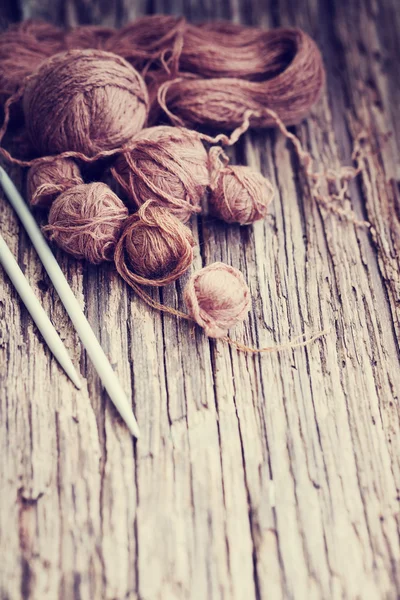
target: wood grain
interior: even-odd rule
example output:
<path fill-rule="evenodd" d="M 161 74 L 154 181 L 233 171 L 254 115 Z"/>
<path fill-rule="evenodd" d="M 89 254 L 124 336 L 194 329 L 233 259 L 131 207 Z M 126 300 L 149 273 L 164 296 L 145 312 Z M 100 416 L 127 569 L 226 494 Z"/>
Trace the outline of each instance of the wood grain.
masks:
<path fill-rule="evenodd" d="M 323 52 L 328 75 L 326 93 L 307 121 L 294 130 L 319 164 L 327 168 L 349 163 L 354 139 L 364 130 L 371 144 L 363 159 L 363 173 L 353 184 L 345 204 L 372 224 L 370 232 L 341 220 L 312 200 L 292 148 L 277 131 L 252 132 L 238 145 L 234 159 L 255 166 L 271 178 L 279 191 L 267 220 L 250 228 L 228 227 L 205 217 L 192 224 L 200 246 L 194 268 L 219 259 L 242 269 L 253 293 L 253 307 L 249 320 L 232 334 L 249 345 L 281 344 L 298 335 L 330 327 L 330 334 L 304 349 L 255 357 L 243 355 L 176 320 L 150 311 L 126 287 L 109 267 L 92 268 L 56 252 L 62 267 L 126 389 L 132 391 L 133 406 L 143 435 L 135 444 L 113 408 L 35 254 L 6 201 L 0 201 L 0 228 L 84 377 L 84 390 L 77 392 L 53 360 L 3 272 L 0 290 L 0 600 L 107 599 L 173 600 L 200 599 L 394 599 L 400 596 L 399 503 L 400 499 L 399 368 L 400 301 L 399 72 L 399 12 L 394 1 L 297 0 L 212 2 L 162 1 L 131 3 L 127 0 L 107 2 L 31 0 L 20 7 L 23 17 L 45 17 L 60 23 L 94 22 L 118 25 L 146 11 L 183 13 L 192 19 L 224 17 L 264 26 L 299 25 L 314 36 Z M 181 308 L 183 280 L 159 293 L 166 304 Z M 14 179 L 21 182 L 19 171 L 11 171 Z"/>

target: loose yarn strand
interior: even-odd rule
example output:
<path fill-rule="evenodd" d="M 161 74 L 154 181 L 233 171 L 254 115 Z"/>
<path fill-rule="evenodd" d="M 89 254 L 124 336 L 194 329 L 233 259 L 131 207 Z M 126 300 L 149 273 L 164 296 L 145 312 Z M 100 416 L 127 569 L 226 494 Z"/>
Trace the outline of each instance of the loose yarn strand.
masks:
<path fill-rule="evenodd" d="M 310 153 L 304 150 L 298 137 L 291 133 L 275 111 L 266 108 L 265 111 L 275 122 L 281 132 L 293 145 L 303 168 L 307 179 L 310 184 L 310 191 L 313 198 L 320 204 L 330 212 L 335 214 L 341 218 L 343 218 L 357 227 L 364 228 L 371 228 L 370 222 L 363 220 L 359 220 L 355 214 L 351 209 L 344 209 L 333 204 L 332 199 L 342 203 L 348 190 L 349 182 L 356 177 L 361 171 L 361 167 L 343 166 L 337 171 L 329 169 L 315 173 L 313 170 L 313 159 Z M 320 185 L 325 182 L 329 186 L 330 183 L 336 183 L 339 178 L 340 184 L 339 192 L 336 194 L 323 195 L 320 191 Z M 359 153 L 357 144 L 352 154 L 352 160 L 357 162 Z"/>
<path fill-rule="evenodd" d="M 305 347 L 312 344 L 316 340 L 328 334 L 332 331 L 328 328 L 313 334 L 309 339 L 302 341 L 298 341 L 307 336 L 305 332 L 289 342 L 275 346 L 260 348 L 249 346 L 242 343 L 227 336 L 218 339 L 222 341 L 242 352 L 253 355 L 269 353 L 276 353 L 287 350 Z M 163 313 L 168 314 L 195 324 L 196 322 L 191 316 L 177 309 L 165 305 L 155 300 L 138 285 L 134 282 L 130 282 L 131 286 L 140 298 L 150 307 Z"/>
<path fill-rule="evenodd" d="M 302 341 L 297 341 L 307 336 L 305 333 L 294 338 L 293 340 L 281 345 L 259 348 L 251 347 L 230 338 L 226 336 L 221 339 L 239 351 L 255 355 L 265 353 L 273 353 L 298 348 L 305 347 L 311 344 L 316 340 L 330 333 L 330 328 L 322 330 L 314 334 L 306 340 Z"/>
<path fill-rule="evenodd" d="M 161 108 L 165 113 L 174 125 L 184 127 L 185 123 L 181 118 L 176 115 L 168 108 L 166 99 L 168 91 L 170 87 L 177 83 L 183 82 L 183 78 L 178 77 L 167 81 L 160 85 L 157 91 L 157 100 Z"/>
<path fill-rule="evenodd" d="M 235 144 L 239 139 L 249 128 L 251 124 L 250 117 L 259 114 L 252 110 L 246 110 L 243 116 L 243 120 L 241 124 L 237 127 L 234 130 L 229 136 L 223 133 L 219 134 L 215 137 L 200 133 L 200 136 L 202 140 L 212 144 L 216 144 L 221 143 L 226 146 L 231 146 Z"/>

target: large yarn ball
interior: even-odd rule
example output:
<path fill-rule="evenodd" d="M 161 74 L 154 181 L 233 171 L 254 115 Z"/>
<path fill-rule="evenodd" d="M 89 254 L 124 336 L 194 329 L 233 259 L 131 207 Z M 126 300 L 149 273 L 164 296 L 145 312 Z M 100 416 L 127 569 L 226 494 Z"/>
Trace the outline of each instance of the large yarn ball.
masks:
<path fill-rule="evenodd" d="M 116 247 L 114 258 L 118 272 L 130 284 L 162 286 L 172 282 L 181 276 L 189 267 L 193 260 L 193 249 L 195 242 L 190 229 L 166 209 L 157 205 L 151 201 L 147 201 L 137 213 L 130 215 L 126 221 L 122 234 Z"/>
<path fill-rule="evenodd" d="M 128 215 L 128 209 L 118 197 L 104 182 L 78 185 L 66 191 L 57 198 L 52 205 L 49 214 L 49 223 L 44 229 L 51 240 L 64 250 L 79 259 L 85 259 L 92 263 L 97 264 L 107 260 L 112 260 L 116 243 L 120 235 L 122 227 Z"/>
<path fill-rule="evenodd" d="M 112 170 L 113 175 L 136 207 L 140 207 L 149 199 L 154 200 L 159 206 L 166 207 L 185 224 L 193 214 L 200 212 L 200 203 L 209 183 L 208 162 L 207 154 L 199 136 L 196 132 L 183 128 L 164 126 L 143 129 L 135 138 L 133 147 L 118 158 Z"/>
<path fill-rule="evenodd" d="M 100 152 L 118 148 L 129 142 L 136 133 L 141 130 L 147 117 L 148 101 L 146 86 L 140 74 L 123 59 L 113 54 L 99 50 L 73 50 L 56 55 L 43 62 L 36 72 L 29 79 L 24 93 L 23 104 L 27 130 L 32 144 L 41 155 L 61 153 L 67 151 L 76 151 L 88 156 L 92 156 Z"/>
<path fill-rule="evenodd" d="M 212 187 L 209 197 L 209 210 L 211 214 L 228 223 L 238 223 L 242 225 L 247 225 L 265 217 L 267 213 L 268 207 L 274 196 L 274 188 L 270 181 L 260 173 L 247 166 L 229 166 L 223 168 L 218 175 L 215 183 Z"/>
<path fill-rule="evenodd" d="M 218 262 L 210 265 L 195 273 L 190 279 L 184 291 L 184 299 L 190 316 L 203 328 L 208 336 L 215 338 L 224 337 L 229 329 L 239 322 L 244 320 L 249 311 L 251 303 L 250 291 L 240 271 L 226 264 Z"/>
<path fill-rule="evenodd" d="M 64 158 L 58 158 L 49 163 L 41 163 L 34 165 L 29 169 L 27 177 L 27 187 L 28 197 L 31 205 L 42 208 L 50 208 L 56 197 L 68 189 L 79 184 L 83 184 L 83 180 L 78 166 L 72 159 Z"/>

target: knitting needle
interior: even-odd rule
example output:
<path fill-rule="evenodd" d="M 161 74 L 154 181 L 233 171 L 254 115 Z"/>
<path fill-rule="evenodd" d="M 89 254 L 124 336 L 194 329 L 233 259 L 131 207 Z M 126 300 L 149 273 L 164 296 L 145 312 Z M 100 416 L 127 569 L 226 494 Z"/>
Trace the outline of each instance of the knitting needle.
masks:
<path fill-rule="evenodd" d="M 96 337 L 80 307 L 63 273 L 30 211 L 22 197 L 4 169 L 0 165 L 0 183 L 5 193 L 24 226 L 47 272 L 55 287 L 96 370 L 108 394 L 133 436 L 139 437 L 139 429 L 131 408 L 123 389 Z"/>
<path fill-rule="evenodd" d="M 78 389 L 82 388 L 80 380 L 64 345 L 40 303 L 33 291 L 1 234 L 0 237 L 0 261 L 14 286 L 32 317 L 51 351 L 63 369 Z"/>

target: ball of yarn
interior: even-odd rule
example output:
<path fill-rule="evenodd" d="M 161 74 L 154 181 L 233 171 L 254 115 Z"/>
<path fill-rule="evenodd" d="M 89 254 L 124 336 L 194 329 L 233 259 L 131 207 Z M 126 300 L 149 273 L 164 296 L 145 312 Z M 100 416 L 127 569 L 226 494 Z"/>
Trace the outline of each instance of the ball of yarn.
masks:
<path fill-rule="evenodd" d="M 73 50 L 56 55 L 41 64 L 40 68 L 28 79 L 23 99 L 23 106 L 28 134 L 35 149 L 42 155 L 61 153 L 65 151 L 76 151 L 88 156 L 123 146 L 142 128 L 146 119 L 148 102 L 147 91 L 143 80 L 139 73 L 122 58 L 110 53 L 94 50 Z"/>
<path fill-rule="evenodd" d="M 184 291 L 184 299 L 190 316 L 203 328 L 208 336 L 216 338 L 223 337 L 227 334 L 227 330 L 245 318 L 249 311 L 251 302 L 250 291 L 240 271 L 226 264 L 218 262 L 210 265 L 195 273 L 190 279 Z"/>
<path fill-rule="evenodd" d="M 85 259 L 92 263 L 97 264 L 106 260 L 112 260 L 115 246 L 121 232 L 122 227 L 128 215 L 128 210 L 115 193 L 105 183 L 91 183 L 78 185 L 66 191 L 57 198 L 52 205 L 49 214 L 49 223 L 44 229 L 50 239 L 56 242 L 59 247 L 79 259 Z"/>
<path fill-rule="evenodd" d="M 56 197 L 68 189 L 83 182 L 78 166 L 72 159 L 64 158 L 58 158 L 51 162 L 33 165 L 28 171 L 27 180 L 27 187 L 28 197 L 31 205 L 43 208 L 49 208 L 52 204 Z"/>
<path fill-rule="evenodd" d="M 125 191 L 135 206 L 139 207 L 149 199 L 154 200 L 159 206 L 166 207 L 185 224 L 193 214 L 200 212 L 200 203 L 209 182 L 209 176 L 207 164 L 207 154 L 199 136 L 196 132 L 183 128 L 164 126 L 143 129 L 135 138 L 133 148 L 119 156 L 112 170 L 114 177 Z"/>
<path fill-rule="evenodd" d="M 268 207 L 274 195 L 274 188 L 270 181 L 261 174 L 247 166 L 229 166 L 221 169 L 216 178 L 215 182 L 212 186 L 209 198 L 209 210 L 211 214 L 228 223 L 238 223 L 242 225 L 250 224 L 266 216 Z"/>
<path fill-rule="evenodd" d="M 126 221 L 122 234 L 117 244 L 114 258 L 118 272 L 130 285 L 141 285 L 162 286 L 172 282 L 181 276 L 189 267 L 193 260 L 193 247 L 195 243 L 190 230 L 178 219 L 166 209 L 157 205 L 151 201 L 147 201 L 137 213 L 130 215 Z"/>

